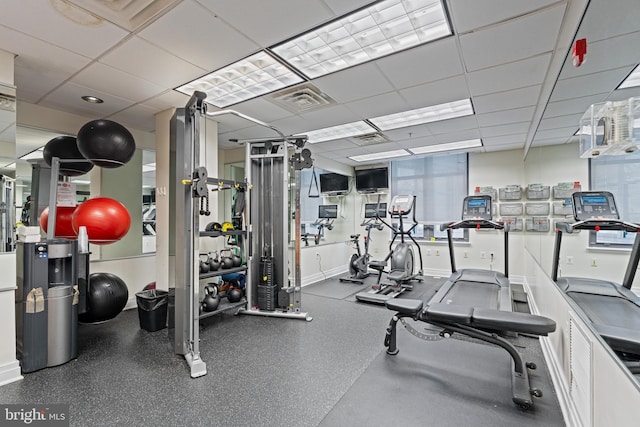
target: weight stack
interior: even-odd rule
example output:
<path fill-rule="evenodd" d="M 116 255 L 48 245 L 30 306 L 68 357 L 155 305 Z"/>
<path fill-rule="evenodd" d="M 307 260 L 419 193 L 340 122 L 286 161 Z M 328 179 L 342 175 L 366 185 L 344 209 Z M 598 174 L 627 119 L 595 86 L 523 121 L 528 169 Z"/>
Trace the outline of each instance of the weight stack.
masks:
<path fill-rule="evenodd" d="M 277 291 L 277 284 L 273 284 L 274 274 L 274 258 L 263 256 L 260 261 L 260 279 L 257 287 L 258 289 L 258 308 L 262 310 L 274 311 L 276 307 Z"/>

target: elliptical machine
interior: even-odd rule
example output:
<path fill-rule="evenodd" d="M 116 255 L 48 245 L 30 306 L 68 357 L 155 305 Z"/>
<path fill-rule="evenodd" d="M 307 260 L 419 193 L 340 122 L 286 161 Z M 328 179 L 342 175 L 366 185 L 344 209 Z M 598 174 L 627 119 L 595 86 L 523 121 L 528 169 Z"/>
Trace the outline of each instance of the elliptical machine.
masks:
<path fill-rule="evenodd" d="M 365 278 L 371 274 L 368 270 L 370 257 L 369 250 L 371 229 L 375 228 L 379 230 L 383 230 L 383 226 L 379 218 L 380 211 L 386 217 L 386 203 L 381 203 L 377 203 L 365 204 L 365 221 L 361 224 L 367 232 L 366 236 L 363 236 L 364 246 L 364 253 L 361 252 L 359 240 L 360 234 L 355 234 L 350 236 L 350 242 L 356 251 L 351 257 L 348 265 L 350 276 L 339 278 L 340 282 L 347 282 L 359 284 L 363 284 Z"/>
<path fill-rule="evenodd" d="M 361 301 L 383 304 L 388 300 L 396 297 L 414 287 L 409 283 L 414 280 L 422 282 L 423 266 L 422 256 L 420 247 L 411 234 L 415 227 L 419 224 L 415 217 L 415 196 L 409 195 L 398 195 L 393 197 L 388 211 L 392 219 L 399 219 L 399 225 L 397 229 L 378 217 L 379 221 L 393 231 L 393 237 L 389 246 L 389 254 L 381 261 L 370 261 L 369 267 L 378 271 L 378 277 L 376 282 L 369 291 L 356 294 L 356 300 Z M 415 260 L 411 242 L 405 241 L 405 237 L 411 240 L 417 249 L 420 262 L 420 268 L 418 272 L 414 273 Z M 404 221 L 412 213 L 412 225 L 408 230 L 404 229 Z M 385 284 L 381 282 L 382 274 L 387 272 L 387 279 L 396 282 L 393 284 Z M 391 259 L 389 272 L 384 270 Z M 394 247 L 395 240 L 400 236 L 400 242 Z"/>

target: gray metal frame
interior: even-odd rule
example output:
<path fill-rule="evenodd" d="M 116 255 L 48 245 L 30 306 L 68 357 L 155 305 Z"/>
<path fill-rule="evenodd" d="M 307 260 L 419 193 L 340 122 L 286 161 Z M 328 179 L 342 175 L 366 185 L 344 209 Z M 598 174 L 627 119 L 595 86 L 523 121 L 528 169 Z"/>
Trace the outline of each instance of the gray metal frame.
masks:
<path fill-rule="evenodd" d="M 171 146 L 176 148 L 175 205 L 175 246 L 176 250 L 175 269 L 175 329 L 173 333 L 175 353 L 184 356 L 189 366 L 192 379 L 207 374 L 206 363 L 200 358 L 199 341 L 199 279 L 199 212 L 195 205 L 196 194 L 204 179 L 206 192 L 206 176 L 200 176 L 195 172 L 203 167 L 199 164 L 200 148 L 204 143 L 205 135 L 200 133 L 200 120 L 206 120 L 205 115 L 211 117 L 227 114 L 232 114 L 273 130 L 281 136 L 277 141 L 247 142 L 247 154 L 255 146 L 271 147 L 268 154 L 257 157 L 262 176 L 256 188 L 260 188 L 268 181 L 271 189 L 264 197 L 276 197 L 277 205 L 269 204 L 268 223 L 260 220 L 254 229 L 255 215 L 252 210 L 252 198 L 256 194 L 251 190 L 253 174 L 249 166 L 246 170 L 249 196 L 246 201 L 246 210 L 250 213 L 247 228 L 250 253 L 247 262 L 247 300 L 251 306 L 255 304 L 257 281 L 251 278 L 259 270 L 254 264 L 256 256 L 259 263 L 259 252 L 252 246 L 256 233 L 262 237 L 256 242 L 264 242 L 264 236 L 268 233 L 274 255 L 278 256 L 279 288 L 289 297 L 285 308 L 269 312 L 252 308 L 238 311 L 246 314 L 311 319 L 307 314 L 300 311 L 300 299 L 301 291 L 299 267 L 299 239 L 296 240 L 296 283 L 290 287 L 288 279 L 288 220 L 289 216 L 288 191 L 289 186 L 288 171 L 289 164 L 288 145 L 301 138 L 287 138 L 272 126 L 232 110 L 225 110 L 207 113 L 206 94 L 196 91 L 184 108 L 178 108 L 171 120 Z M 296 200 L 299 209 L 299 194 Z M 251 163 L 248 155 L 247 164 Z"/>

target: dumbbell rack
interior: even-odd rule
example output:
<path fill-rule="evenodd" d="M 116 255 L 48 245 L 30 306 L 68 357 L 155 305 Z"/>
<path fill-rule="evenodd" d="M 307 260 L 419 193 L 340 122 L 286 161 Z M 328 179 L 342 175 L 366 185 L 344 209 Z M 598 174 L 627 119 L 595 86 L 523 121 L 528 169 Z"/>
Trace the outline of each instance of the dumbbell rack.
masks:
<path fill-rule="evenodd" d="M 243 248 L 246 235 L 246 230 L 234 230 L 224 231 L 216 230 L 214 231 L 201 231 L 199 234 L 200 237 L 223 237 L 235 236 L 238 240 L 238 247 Z M 247 302 L 244 296 L 240 301 L 235 303 L 222 303 L 217 310 L 209 312 L 202 312 L 198 315 L 200 320 L 217 315 L 218 314 L 240 308 L 246 306 Z M 203 279 L 220 276 L 226 274 L 247 271 L 247 265 L 243 265 L 238 267 L 223 269 L 221 268 L 213 272 L 203 273 L 199 273 L 199 279 Z"/>

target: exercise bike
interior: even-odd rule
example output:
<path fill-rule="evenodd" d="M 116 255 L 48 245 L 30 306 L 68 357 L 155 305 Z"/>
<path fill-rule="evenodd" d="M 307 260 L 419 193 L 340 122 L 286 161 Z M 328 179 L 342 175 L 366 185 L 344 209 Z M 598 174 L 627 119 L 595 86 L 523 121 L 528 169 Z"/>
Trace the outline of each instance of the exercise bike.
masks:
<path fill-rule="evenodd" d="M 339 282 L 348 282 L 352 283 L 363 284 L 365 278 L 371 274 L 368 270 L 370 257 L 369 250 L 371 229 L 375 228 L 379 230 L 383 230 L 383 225 L 375 218 L 368 218 L 360 225 L 366 227 L 367 235 L 363 236 L 364 246 L 364 253 L 361 252 L 359 240 L 360 234 L 355 234 L 350 236 L 350 242 L 356 251 L 351 257 L 348 265 L 350 276 L 348 277 L 341 277 Z M 365 218 L 367 212 L 365 207 Z"/>
<path fill-rule="evenodd" d="M 399 195 L 393 197 L 388 211 L 392 219 L 399 219 L 399 225 L 397 229 L 378 216 L 379 221 L 393 231 L 393 237 L 389 246 L 389 254 L 381 261 L 370 261 L 368 267 L 378 271 L 378 277 L 376 282 L 369 291 L 356 294 L 356 300 L 361 301 L 382 304 L 389 300 L 398 296 L 404 292 L 413 288 L 411 281 L 417 281 L 422 282 L 423 266 L 422 256 L 420 247 L 413 237 L 411 233 L 419 224 L 415 217 L 415 196 L 409 195 Z M 405 237 L 409 239 L 417 249 L 420 262 L 420 270 L 414 274 L 414 267 L 415 261 L 412 244 L 405 240 Z M 404 219 L 413 213 L 412 225 L 408 230 L 404 230 Z M 383 272 L 387 274 L 387 279 L 396 283 L 390 284 L 381 282 Z M 399 236 L 401 241 L 394 247 L 394 243 Z M 385 271 L 387 264 L 390 259 L 390 269 Z"/>

